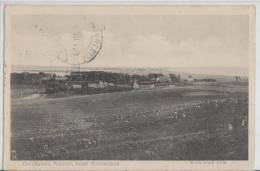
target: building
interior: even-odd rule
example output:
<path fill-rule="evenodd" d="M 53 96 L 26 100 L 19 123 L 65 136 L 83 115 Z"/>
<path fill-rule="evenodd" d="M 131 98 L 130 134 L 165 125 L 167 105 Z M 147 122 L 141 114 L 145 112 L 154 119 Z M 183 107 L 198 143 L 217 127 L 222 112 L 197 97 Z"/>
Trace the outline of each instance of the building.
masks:
<path fill-rule="evenodd" d="M 133 87 L 134 89 L 138 89 L 139 87 L 138 81 L 135 79 L 133 82 Z"/>
<path fill-rule="evenodd" d="M 235 75 L 234 80 L 238 82 L 241 81 L 241 77 L 240 76 L 236 76 Z"/>
<path fill-rule="evenodd" d="M 171 79 L 169 75 L 161 75 L 157 77 L 156 80 L 157 83 L 162 83 L 171 82 Z"/>
<path fill-rule="evenodd" d="M 194 79 L 190 74 L 187 79 L 188 82 L 193 82 L 194 80 Z"/>

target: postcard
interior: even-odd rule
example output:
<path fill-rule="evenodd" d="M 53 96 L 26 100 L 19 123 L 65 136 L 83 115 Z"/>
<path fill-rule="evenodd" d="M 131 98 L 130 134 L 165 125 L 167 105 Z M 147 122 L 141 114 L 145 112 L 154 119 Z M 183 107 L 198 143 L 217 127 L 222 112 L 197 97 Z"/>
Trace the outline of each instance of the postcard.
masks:
<path fill-rule="evenodd" d="M 255 70 L 255 7 L 246 5 L 233 6 L 229 5 L 180 6 L 174 5 L 5 5 L 4 37 L 4 169 L 11 170 L 212 170 L 252 170 L 254 166 Z"/>

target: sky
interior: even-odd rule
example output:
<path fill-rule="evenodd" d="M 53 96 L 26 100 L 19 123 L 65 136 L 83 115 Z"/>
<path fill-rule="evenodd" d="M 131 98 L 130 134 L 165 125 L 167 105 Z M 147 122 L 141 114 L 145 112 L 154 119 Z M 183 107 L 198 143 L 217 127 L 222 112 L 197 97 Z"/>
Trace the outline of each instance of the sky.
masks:
<path fill-rule="evenodd" d="M 88 50 L 91 38 L 94 34 L 93 29 L 93 22 L 96 30 L 104 28 L 103 35 L 102 49 L 95 59 L 90 63 L 80 65 L 83 67 L 170 67 L 174 68 L 183 67 L 235 67 L 248 68 L 248 52 L 249 24 L 248 16 L 244 15 L 139 15 L 47 15 L 15 15 L 12 20 L 12 65 L 19 65 L 46 66 L 69 66 L 57 58 L 59 55 L 69 56 L 68 58 L 73 61 L 79 61 L 73 57 L 72 52 L 74 42 L 72 37 L 73 33 L 79 33 L 82 37 L 77 43 L 77 50 L 83 58 L 88 56 Z M 66 53 L 62 53 L 65 49 Z"/>

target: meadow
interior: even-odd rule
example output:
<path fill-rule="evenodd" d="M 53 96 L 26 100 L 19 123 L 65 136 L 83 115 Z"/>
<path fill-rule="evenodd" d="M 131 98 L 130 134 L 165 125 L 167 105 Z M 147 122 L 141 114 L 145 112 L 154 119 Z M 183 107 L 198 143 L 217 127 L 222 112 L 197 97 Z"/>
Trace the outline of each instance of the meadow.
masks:
<path fill-rule="evenodd" d="M 184 87 L 159 87 L 152 89 L 143 89 L 128 91 L 55 98 L 39 97 L 32 99 L 12 98 L 11 105 L 11 159 L 16 160 L 248 160 L 248 84 L 238 84 L 234 82 L 217 82 L 209 84 L 192 85 Z"/>

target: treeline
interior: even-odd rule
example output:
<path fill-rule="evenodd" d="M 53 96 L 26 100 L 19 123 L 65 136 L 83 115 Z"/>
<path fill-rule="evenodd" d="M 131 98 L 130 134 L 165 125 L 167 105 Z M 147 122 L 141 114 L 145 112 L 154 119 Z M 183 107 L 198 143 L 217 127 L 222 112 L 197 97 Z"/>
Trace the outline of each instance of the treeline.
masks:
<path fill-rule="evenodd" d="M 216 82 L 216 79 L 206 78 L 204 79 L 194 79 L 195 82 Z"/>
<path fill-rule="evenodd" d="M 180 75 L 171 74 L 167 75 L 165 75 L 161 73 L 150 73 L 146 75 L 139 75 L 137 74 L 131 75 L 123 73 L 116 73 L 101 71 L 91 71 L 87 72 L 72 72 L 70 75 L 66 76 L 68 80 L 75 81 L 82 81 L 95 82 L 99 82 L 99 81 L 117 84 L 131 84 L 133 80 L 135 80 L 139 83 L 148 82 L 152 83 L 155 82 L 177 82 L 181 81 L 181 79 Z"/>
<path fill-rule="evenodd" d="M 82 81 L 95 82 L 99 82 L 99 81 L 117 84 L 128 84 L 132 83 L 133 80 L 135 80 L 139 83 L 148 82 L 152 83 L 155 82 L 177 82 L 181 81 L 181 79 L 180 75 L 171 74 L 167 75 L 165 75 L 161 73 L 150 73 L 146 75 L 139 75 L 137 74 L 131 75 L 123 73 L 116 73 L 101 71 L 90 71 L 88 72 L 72 72 L 70 75 L 66 76 L 68 80 L 75 81 Z"/>
<path fill-rule="evenodd" d="M 83 81 L 94 82 L 98 83 L 100 81 L 112 83 L 117 84 L 129 84 L 131 80 L 131 76 L 127 74 L 121 73 L 115 73 L 100 71 L 90 71 L 88 72 L 73 72 L 69 75 L 67 76 L 68 80 L 75 81 Z"/>
<path fill-rule="evenodd" d="M 99 81 L 117 84 L 131 84 L 134 80 L 138 82 L 139 83 L 145 83 L 166 82 L 180 82 L 182 78 L 178 75 L 172 74 L 166 75 L 159 73 L 150 73 L 146 75 L 139 75 L 137 74 L 131 75 L 123 73 L 116 73 L 101 71 L 90 71 L 88 72 L 71 72 L 70 74 L 63 77 L 62 78 L 69 81 L 86 81 L 90 83 L 92 82 L 94 83 L 98 83 Z M 60 77 L 58 78 L 62 77 L 55 74 L 46 73 L 42 72 L 36 73 L 22 72 L 24 73 L 12 73 L 11 76 L 11 83 L 14 84 L 28 84 L 30 85 L 41 84 L 43 79 L 54 79 Z"/>
<path fill-rule="evenodd" d="M 42 72 L 36 73 L 22 72 L 24 73 L 11 73 L 11 84 L 18 84 L 33 85 L 40 84 L 43 78 L 51 78 L 52 76 L 52 74 Z"/>

